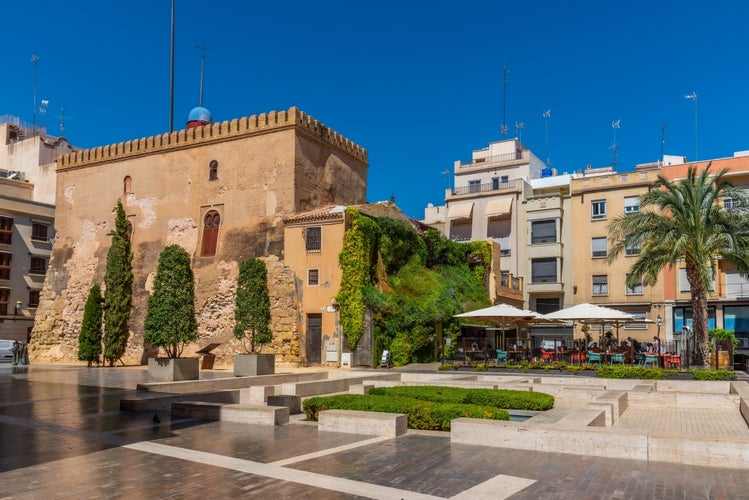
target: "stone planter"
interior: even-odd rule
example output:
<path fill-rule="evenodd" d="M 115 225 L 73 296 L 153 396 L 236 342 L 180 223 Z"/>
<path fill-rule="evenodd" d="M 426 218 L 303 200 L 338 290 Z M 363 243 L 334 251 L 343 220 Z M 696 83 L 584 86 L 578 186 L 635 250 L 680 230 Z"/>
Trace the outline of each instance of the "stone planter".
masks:
<path fill-rule="evenodd" d="M 243 354 L 234 356 L 234 376 L 251 376 L 275 374 L 275 354 Z"/>
<path fill-rule="evenodd" d="M 190 380 L 199 380 L 199 358 L 148 358 L 148 370 L 149 382 L 168 382 Z"/>

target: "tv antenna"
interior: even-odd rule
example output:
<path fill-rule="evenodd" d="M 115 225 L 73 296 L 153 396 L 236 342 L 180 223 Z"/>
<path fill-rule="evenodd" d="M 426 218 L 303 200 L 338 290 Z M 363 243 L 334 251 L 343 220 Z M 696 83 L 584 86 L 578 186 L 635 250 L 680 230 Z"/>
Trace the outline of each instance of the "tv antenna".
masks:
<path fill-rule="evenodd" d="M 518 141 L 522 142 L 522 130 L 524 127 L 524 122 L 517 122 L 516 120 L 515 125 L 515 133 L 518 140 Z"/>
<path fill-rule="evenodd" d="M 611 147 L 608 149 L 613 149 L 613 157 L 611 166 L 616 168 L 618 161 L 618 144 L 616 140 L 616 132 L 620 127 L 621 120 L 618 119 L 614 121 L 613 120 L 611 125 L 613 130 L 613 141 Z"/>
<path fill-rule="evenodd" d="M 508 127 L 506 124 L 506 117 L 507 95 L 507 89 L 509 70 L 505 64 L 503 74 L 504 87 L 503 98 L 503 119 L 501 127 L 501 132 L 503 137 L 506 137 L 508 131 Z"/>
<path fill-rule="evenodd" d="M 66 111 L 65 106 L 61 106 L 60 111 L 60 115 L 59 115 L 55 117 L 59 119 L 58 123 L 61 137 L 63 134 L 64 136 L 65 128 L 65 120 L 70 118 L 65 116 Z"/>
<path fill-rule="evenodd" d="M 661 162 L 663 161 L 664 157 L 665 136 L 665 131 L 667 127 L 667 123 L 665 123 L 661 125 L 661 143 L 660 154 Z"/>
<path fill-rule="evenodd" d="M 39 58 L 35 55 L 31 55 L 31 61 L 34 65 L 33 91 L 33 132 L 36 136 L 36 123 L 37 107 L 36 103 L 37 93 L 37 69 Z"/>
<path fill-rule="evenodd" d="M 545 138 L 546 154 L 547 157 L 546 162 L 547 166 L 551 166 L 551 162 L 549 154 L 549 121 L 551 114 L 551 110 L 547 109 L 542 115 L 545 120 L 545 134 L 546 140 Z"/>
<path fill-rule="evenodd" d="M 446 169 L 440 173 L 445 176 L 445 177 L 447 188 L 451 187 L 450 186 L 450 177 L 451 173 L 450 170 Z"/>
<path fill-rule="evenodd" d="M 692 94 L 683 96 L 687 100 L 692 100 L 694 103 L 694 127 L 695 133 L 694 131 L 695 145 L 695 156 L 694 161 L 698 161 L 698 108 L 697 103 L 698 95 L 693 90 Z"/>
<path fill-rule="evenodd" d="M 203 100 L 204 78 L 205 60 L 205 56 L 206 50 L 210 51 L 211 49 L 207 48 L 204 40 L 202 45 L 195 45 L 195 49 L 201 49 L 201 62 L 200 81 L 200 85 L 199 106 L 203 108 Z"/>

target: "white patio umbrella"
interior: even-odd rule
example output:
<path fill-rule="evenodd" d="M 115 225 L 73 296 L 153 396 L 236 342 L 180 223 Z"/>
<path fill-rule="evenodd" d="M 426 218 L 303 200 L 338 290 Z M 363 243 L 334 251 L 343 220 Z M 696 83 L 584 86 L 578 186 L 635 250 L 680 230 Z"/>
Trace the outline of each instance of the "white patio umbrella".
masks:
<path fill-rule="evenodd" d="M 636 320 L 631 314 L 615 309 L 588 303 L 583 303 L 544 315 L 544 318 L 548 320 L 555 320 L 578 321 L 582 323 L 601 325 L 601 329 L 607 324 L 614 326 L 618 330 L 621 325 Z"/>
<path fill-rule="evenodd" d="M 501 326 L 503 338 L 507 328 L 510 324 L 522 322 L 532 322 L 535 320 L 543 320 L 543 316 L 533 311 L 520 309 L 508 304 L 497 304 L 497 305 L 463 313 L 453 317 L 498 323 Z"/>

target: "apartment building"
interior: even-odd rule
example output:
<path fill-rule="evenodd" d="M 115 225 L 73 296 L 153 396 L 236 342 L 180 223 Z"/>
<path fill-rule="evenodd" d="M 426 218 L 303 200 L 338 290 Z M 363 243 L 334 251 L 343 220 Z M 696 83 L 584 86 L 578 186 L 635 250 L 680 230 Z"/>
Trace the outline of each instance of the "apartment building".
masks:
<path fill-rule="evenodd" d="M 0 338 L 28 342 L 49 261 L 54 233 L 55 166 L 54 161 L 57 155 L 74 150 L 65 139 L 47 135 L 45 128 L 33 127 L 16 117 L 5 115 L 0 117 Z"/>

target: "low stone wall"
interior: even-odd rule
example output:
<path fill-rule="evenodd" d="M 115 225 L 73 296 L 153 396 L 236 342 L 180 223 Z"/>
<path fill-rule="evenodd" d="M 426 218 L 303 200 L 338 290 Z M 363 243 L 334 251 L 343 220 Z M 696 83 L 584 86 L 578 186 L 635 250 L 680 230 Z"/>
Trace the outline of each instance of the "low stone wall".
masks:
<path fill-rule="evenodd" d="M 343 410 L 326 410 L 319 413 L 319 423 L 318 427 L 320 431 L 341 432 L 368 435 L 395 437 L 407 433 L 407 415 L 390 413 Z"/>

